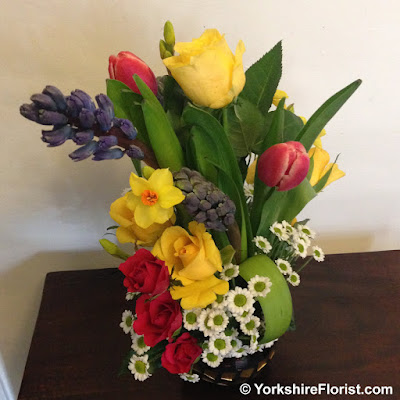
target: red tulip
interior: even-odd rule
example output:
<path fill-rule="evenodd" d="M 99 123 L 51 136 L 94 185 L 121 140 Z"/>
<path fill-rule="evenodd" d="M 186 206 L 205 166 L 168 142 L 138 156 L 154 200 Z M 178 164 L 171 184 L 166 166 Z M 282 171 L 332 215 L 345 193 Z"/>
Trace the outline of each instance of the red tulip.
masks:
<path fill-rule="evenodd" d="M 133 75 L 137 74 L 147 85 L 151 89 L 156 96 L 157 94 L 157 83 L 155 75 L 145 62 L 129 51 L 122 51 L 117 56 L 111 55 L 109 58 L 109 70 L 110 78 L 121 81 L 135 92 L 141 94 L 136 84 L 133 79 Z"/>
<path fill-rule="evenodd" d="M 277 144 L 269 148 L 260 156 L 257 167 L 258 175 L 261 181 L 270 187 L 277 187 L 277 191 L 287 191 L 299 185 L 306 177 L 309 169 L 310 159 L 304 147 L 300 142 L 291 141 L 289 142 Z"/>

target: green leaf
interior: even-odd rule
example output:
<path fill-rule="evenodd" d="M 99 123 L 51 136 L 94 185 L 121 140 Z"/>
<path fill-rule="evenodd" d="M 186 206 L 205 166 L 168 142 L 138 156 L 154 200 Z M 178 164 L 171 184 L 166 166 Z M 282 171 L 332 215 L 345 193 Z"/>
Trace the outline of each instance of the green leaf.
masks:
<path fill-rule="evenodd" d="M 293 220 L 307 204 L 310 201 L 315 197 L 317 193 L 310 184 L 307 178 L 299 185 L 288 191 L 281 192 L 275 191 L 265 203 L 263 207 L 261 219 L 257 233 L 257 235 L 265 236 L 268 234 L 270 226 L 275 222 L 285 220 L 289 222 Z"/>
<path fill-rule="evenodd" d="M 184 164 L 184 160 L 182 148 L 178 139 L 160 103 L 149 87 L 143 81 L 138 75 L 134 75 L 133 77 L 143 97 L 142 106 L 143 113 L 150 142 L 158 162 L 161 168 L 170 168 L 172 172 L 180 170 Z"/>
<path fill-rule="evenodd" d="M 255 105 L 263 114 L 267 113 L 272 103 L 273 97 L 275 93 L 282 74 L 282 44 L 280 42 L 267 53 L 246 71 L 246 84 L 239 97 L 246 99 Z"/>
<path fill-rule="evenodd" d="M 276 110 L 269 130 L 264 138 L 261 149 L 261 154 L 270 147 L 276 144 L 284 142 L 284 117 L 285 119 L 284 108 L 285 98 L 282 98 L 278 105 Z"/>
<path fill-rule="evenodd" d="M 272 284 L 271 289 L 267 296 L 257 298 L 265 317 L 265 332 L 264 336 L 258 343 L 267 343 L 283 335 L 287 330 L 290 325 L 292 314 L 292 301 L 290 291 L 286 281 L 282 274 L 271 259 L 264 255 L 259 255 L 249 258 L 239 266 L 240 276 L 248 282 L 252 278 L 257 275 L 269 278 Z"/>
<path fill-rule="evenodd" d="M 236 252 L 234 248 L 230 245 L 229 245 L 220 250 L 220 252 L 223 266 L 224 265 L 226 265 L 232 262 L 232 260 Z"/>
<path fill-rule="evenodd" d="M 311 117 L 298 135 L 296 140 L 301 142 L 308 151 L 322 130 L 325 126 L 357 89 L 360 85 L 362 81 L 360 80 L 355 81 L 328 99 Z"/>
<path fill-rule="evenodd" d="M 230 142 L 237 157 L 245 157 L 254 150 L 255 144 L 259 142 L 264 130 L 265 121 L 263 116 L 256 106 L 246 99 L 239 99 L 237 104 L 224 110 L 226 113 L 226 117 L 224 121 L 224 127 Z"/>
<path fill-rule="evenodd" d="M 128 368 L 131 357 L 136 353 L 131 349 L 124 358 L 122 362 L 118 373 L 118 377 L 120 377 L 126 374 L 130 373 L 130 371 Z"/>
<path fill-rule="evenodd" d="M 113 230 L 119 228 L 119 225 L 114 225 L 109 227 L 105 230 Z"/>

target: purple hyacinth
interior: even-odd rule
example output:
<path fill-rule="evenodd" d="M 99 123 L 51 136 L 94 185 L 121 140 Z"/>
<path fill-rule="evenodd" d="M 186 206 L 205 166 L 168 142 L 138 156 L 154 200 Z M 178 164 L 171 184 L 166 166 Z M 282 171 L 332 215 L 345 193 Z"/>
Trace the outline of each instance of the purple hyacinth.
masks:
<path fill-rule="evenodd" d="M 71 138 L 77 145 L 82 146 L 69 155 L 75 162 L 88 158 L 93 155 L 95 160 L 118 159 L 127 154 L 132 158 L 143 159 L 144 155 L 141 149 L 133 145 L 126 151 L 118 147 L 113 147 L 119 145 L 119 139 L 123 135 L 131 140 L 136 139 L 137 131 L 129 120 L 115 118 L 114 106 L 110 98 L 104 94 L 96 95 L 97 109 L 91 97 L 84 91 L 77 89 L 71 92 L 70 96 L 64 96 L 62 92 L 54 86 L 48 85 L 43 89 L 42 93 L 38 93 L 31 96 L 32 103 L 20 106 L 20 113 L 26 118 L 43 125 L 53 125 L 53 130 L 42 131 L 42 140 L 51 147 L 59 146 Z M 99 136 L 98 142 L 94 137 Z"/>

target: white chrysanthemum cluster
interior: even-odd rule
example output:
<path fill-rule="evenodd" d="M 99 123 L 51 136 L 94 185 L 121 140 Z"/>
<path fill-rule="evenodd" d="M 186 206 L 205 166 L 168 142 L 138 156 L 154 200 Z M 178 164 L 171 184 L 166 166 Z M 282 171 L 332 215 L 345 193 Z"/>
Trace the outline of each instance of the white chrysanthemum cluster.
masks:
<path fill-rule="evenodd" d="M 149 370 L 149 366 L 148 355 L 143 356 L 139 356 L 133 355 L 130 359 L 129 363 L 128 368 L 134 376 L 135 380 L 143 381 L 150 377 L 152 375 L 147 371 Z"/>
<path fill-rule="evenodd" d="M 119 325 L 123 330 L 125 334 L 127 334 L 133 332 L 132 323 L 133 325 L 134 318 L 133 314 L 131 311 L 127 310 L 125 310 L 122 315 L 122 320 L 120 324 Z"/>

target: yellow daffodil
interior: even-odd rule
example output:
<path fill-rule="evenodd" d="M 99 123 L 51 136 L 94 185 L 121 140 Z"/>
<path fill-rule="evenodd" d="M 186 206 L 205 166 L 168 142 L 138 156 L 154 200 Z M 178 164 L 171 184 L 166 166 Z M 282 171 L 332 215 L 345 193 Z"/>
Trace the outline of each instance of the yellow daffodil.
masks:
<path fill-rule="evenodd" d="M 333 163 L 329 163 L 330 157 L 327 151 L 321 148 L 314 147 L 309 150 L 308 156 L 313 158 L 313 170 L 312 175 L 309 183 L 313 186 L 317 184 L 330 169 L 332 166 L 332 171 L 324 187 L 324 188 L 335 180 L 339 179 L 345 175 L 345 173 L 339 169 L 338 165 Z"/>
<path fill-rule="evenodd" d="M 137 226 L 141 228 L 146 229 L 155 223 L 159 224 L 163 224 L 170 220 L 174 213 L 173 207 L 182 202 L 185 198 L 180 189 L 176 188 L 173 183 L 173 177 L 171 172 L 167 169 L 158 169 L 153 172 L 148 180 L 131 173 L 130 180 L 131 191 L 127 195 L 127 200 L 126 204 L 129 209 L 134 211 L 134 219 Z"/>
<path fill-rule="evenodd" d="M 243 42 L 239 41 L 234 56 L 224 37 L 215 29 L 207 29 L 200 37 L 189 42 L 182 42 L 176 43 L 174 50 L 180 55 L 165 58 L 163 62 L 185 93 L 195 104 L 216 109 L 221 108 L 232 102 L 233 99 L 242 91 L 245 84 L 245 76 L 243 67 L 242 58 L 245 48 Z"/>
<path fill-rule="evenodd" d="M 174 299 L 182 299 L 181 304 L 182 308 L 187 309 L 199 307 L 203 308 L 217 299 L 215 294 L 225 294 L 229 289 L 229 285 L 218 279 L 214 276 L 215 272 L 222 270 L 222 262 L 220 253 L 211 236 L 206 230 L 204 225 L 193 221 L 189 225 L 189 229 L 191 236 L 184 228 L 177 226 L 167 228 L 153 247 L 152 254 L 165 262 L 171 272 L 173 267 L 172 278 L 181 281 L 183 287 L 174 286 L 171 290 L 171 294 Z"/>
<path fill-rule="evenodd" d="M 127 205 L 128 193 L 126 195 L 114 201 L 110 207 L 110 216 L 119 226 L 116 231 L 117 240 L 121 243 L 135 243 L 142 246 L 152 246 L 161 235 L 166 228 L 172 226 L 175 222 L 175 217 L 174 213 L 169 220 L 163 224 L 154 223 L 145 229 L 138 226 L 135 221 L 134 214 L 135 209 L 130 209 Z"/>

